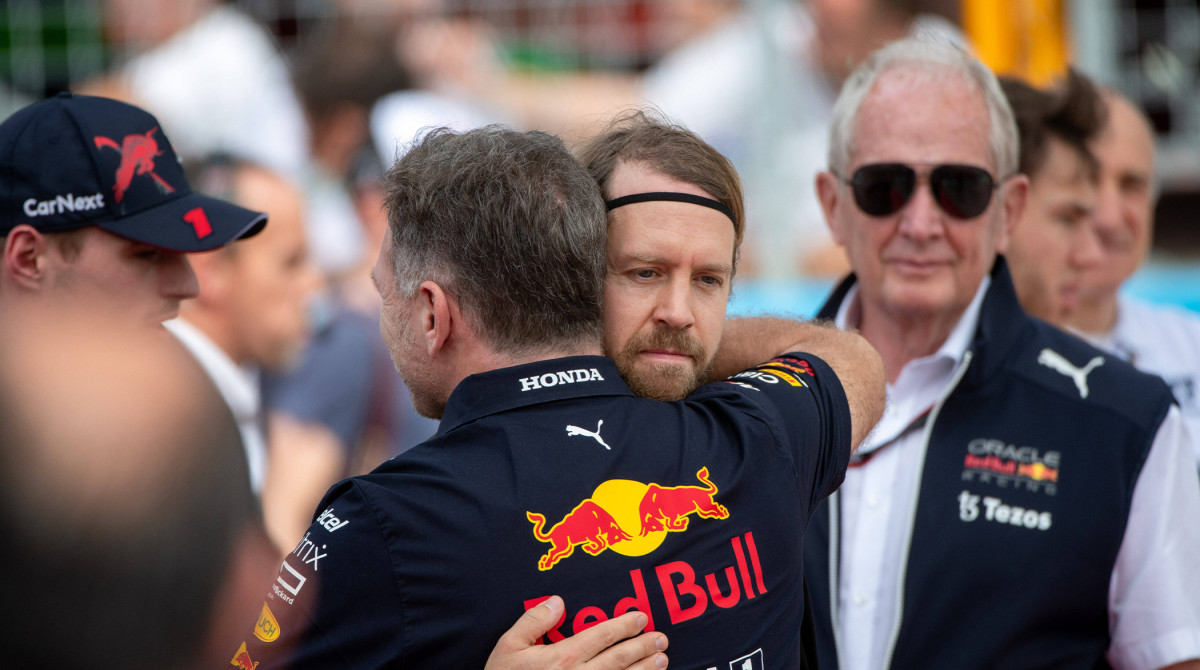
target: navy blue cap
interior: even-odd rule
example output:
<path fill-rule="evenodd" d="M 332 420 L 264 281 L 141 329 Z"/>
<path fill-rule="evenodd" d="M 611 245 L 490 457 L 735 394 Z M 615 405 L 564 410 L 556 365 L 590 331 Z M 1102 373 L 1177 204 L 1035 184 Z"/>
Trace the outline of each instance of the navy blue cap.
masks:
<path fill-rule="evenodd" d="M 16 226 L 25 223 L 43 232 L 61 232 L 93 225 L 122 237 L 181 253 L 214 249 L 258 232 L 266 224 L 266 215 L 193 192 L 173 148 L 155 117 L 138 107 L 111 99 L 65 93 L 19 110 L 0 125 L 0 235 L 5 235 Z"/>

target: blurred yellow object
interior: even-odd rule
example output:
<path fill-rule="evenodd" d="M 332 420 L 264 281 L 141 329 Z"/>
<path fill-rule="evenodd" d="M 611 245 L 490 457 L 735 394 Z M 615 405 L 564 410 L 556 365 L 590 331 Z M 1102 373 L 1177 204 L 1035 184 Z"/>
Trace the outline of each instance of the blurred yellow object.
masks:
<path fill-rule="evenodd" d="M 961 0 L 963 28 L 975 49 L 977 56 L 997 74 L 1019 76 L 1037 87 L 1050 84 L 1064 74 L 1071 58 L 1064 0 Z"/>

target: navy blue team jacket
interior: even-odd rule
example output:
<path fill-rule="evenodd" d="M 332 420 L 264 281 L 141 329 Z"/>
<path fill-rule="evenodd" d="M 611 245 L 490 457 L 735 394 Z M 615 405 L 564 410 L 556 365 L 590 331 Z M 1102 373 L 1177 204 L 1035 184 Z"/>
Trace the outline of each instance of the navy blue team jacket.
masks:
<path fill-rule="evenodd" d="M 308 532 L 282 564 L 256 624 L 236 651 L 233 666 L 267 668 L 482 668 L 496 641 L 524 611 L 556 593 L 567 602 L 562 622 L 546 636 L 551 643 L 634 608 L 649 615 L 648 627 L 670 635 L 672 668 L 796 668 L 799 664 L 802 609 L 802 538 L 814 507 L 842 482 L 850 453 L 850 416 L 843 389 L 828 365 L 813 356 L 790 354 L 701 389 L 681 403 L 662 403 L 634 397 L 608 358 L 590 356 L 555 359 L 467 377 L 452 394 L 436 436 L 365 475 L 342 481 L 327 493 Z"/>
<path fill-rule="evenodd" d="M 1165 383 L 1029 315 L 1020 307 L 1003 257 L 994 266 L 966 363 L 955 386 L 930 413 L 925 429 L 926 448 L 915 514 L 907 526 L 909 552 L 894 576 L 902 586 L 902 619 L 885 667 L 894 670 L 984 668 L 1023 670 L 1108 667 L 1104 655 L 1110 643 L 1107 600 L 1113 567 L 1123 538 L 1134 487 L 1155 436 L 1173 400 Z M 840 567 L 837 495 L 820 504 L 805 545 L 820 668 L 838 668 L 838 650 L 854 644 L 854 631 L 835 630 Z M 832 318 L 854 278 L 837 288 L 820 315 Z"/>

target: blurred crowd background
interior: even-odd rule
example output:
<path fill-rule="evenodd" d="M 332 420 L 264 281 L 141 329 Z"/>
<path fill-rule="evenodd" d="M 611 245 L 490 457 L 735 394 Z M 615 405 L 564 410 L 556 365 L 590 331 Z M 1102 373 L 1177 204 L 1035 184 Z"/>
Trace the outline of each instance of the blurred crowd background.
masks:
<path fill-rule="evenodd" d="M 1200 234 L 1194 220 L 1200 198 L 1200 4 L 1193 0 L 233 0 L 5 0 L 0 5 L 0 115 L 63 89 L 124 97 L 153 111 L 183 157 L 219 152 L 260 162 L 296 178 L 309 198 L 308 237 L 316 263 L 334 285 L 371 255 L 371 180 L 422 126 L 500 122 L 523 128 L 542 128 L 579 142 L 623 107 L 652 105 L 696 131 L 732 158 L 746 181 L 750 232 L 734 313 L 768 309 L 808 315 L 844 266 L 829 242 L 812 191 L 812 174 L 824 167 L 826 118 L 841 77 L 883 40 L 925 30 L 966 44 L 999 73 L 1021 75 L 1040 85 L 1056 79 L 1069 64 L 1140 103 L 1156 126 L 1161 183 L 1152 260 L 1127 289 L 1154 300 L 1200 309 Z"/>

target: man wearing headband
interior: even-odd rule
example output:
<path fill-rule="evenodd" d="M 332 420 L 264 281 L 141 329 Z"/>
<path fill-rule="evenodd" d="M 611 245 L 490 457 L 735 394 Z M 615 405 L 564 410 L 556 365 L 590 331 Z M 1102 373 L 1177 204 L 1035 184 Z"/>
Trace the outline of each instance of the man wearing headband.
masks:
<path fill-rule="evenodd" d="M 805 571 L 815 614 L 822 668 L 1160 668 L 1200 658 L 1200 585 L 1194 563 L 1200 552 L 1200 496 L 1179 412 L 1165 384 L 1022 311 L 1003 255 L 1027 200 L 1028 178 L 1018 172 L 1018 134 L 1011 110 L 993 74 L 971 56 L 947 44 L 906 40 L 882 48 L 848 79 L 834 108 L 828 170 L 817 177 L 818 193 L 834 238 L 846 248 L 854 273 L 835 290 L 819 315 L 860 331 L 883 356 L 888 378 L 889 410 L 855 456 L 842 487 L 818 509 L 805 542 Z"/>
<path fill-rule="evenodd" d="M 497 637 L 521 610 L 551 615 L 544 641 L 571 643 L 576 635 L 632 613 L 651 634 L 626 643 L 671 637 L 672 667 L 799 667 L 802 569 L 798 561 L 808 510 L 839 483 L 853 445 L 870 429 L 882 408 L 882 365 L 859 336 L 816 326 L 780 346 L 771 336 L 716 358 L 715 374 L 755 367 L 694 391 L 686 402 L 662 403 L 636 397 L 604 351 L 602 301 L 614 272 L 626 272 L 605 249 L 608 216 L 597 184 L 557 138 L 488 126 L 459 134 L 443 128 L 427 134 L 401 157 L 387 175 L 388 232 L 372 275 L 383 301 L 381 332 L 418 411 L 441 420 L 437 435 L 366 474 L 333 486 L 319 508 L 324 510 L 283 564 L 266 597 L 270 630 L 248 631 L 243 664 L 269 668 L 481 668 Z M 661 276 L 683 301 L 710 285 L 723 305 L 732 271 L 735 236 L 731 216 L 687 199 L 630 203 L 613 209 L 645 218 L 651 241 L 632 253 L 643 265 L 628 272 L 632 286 L 656 288 Z M 688 370 L 713 358 L 691 345 L 657 340 L 648 349 Z M 662 182 L 652 192 L 680 193 L 681 186 Z M 673 331 L 688 330 L 686 318 L 674 316 Z"/>
<path fill-rule="evenodd" d="M 600 186 L 609 212 L 608 241 L 608 274 L 605 285 L 605 349 L 635 394 L 659 400 L 681 400 L 702 383 L 708 374 L 723 333 L 725 316 L 744 230 L 744 208 L 741 183 L 730 161 L 693 133 L 637 111 L 616 119 L 607 130 L 594 138 L 580 151 L 580 158 Z"/>

